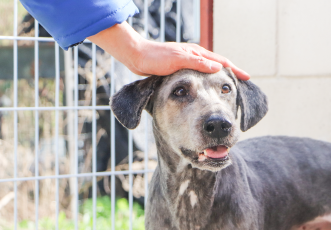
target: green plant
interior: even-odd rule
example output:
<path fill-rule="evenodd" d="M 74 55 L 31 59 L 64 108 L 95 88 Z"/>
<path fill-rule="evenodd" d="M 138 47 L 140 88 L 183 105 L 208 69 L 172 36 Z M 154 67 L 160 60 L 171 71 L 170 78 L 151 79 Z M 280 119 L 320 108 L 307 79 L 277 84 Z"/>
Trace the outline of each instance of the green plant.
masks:
<path fill-rule="evenodd" d="M 102 230 L 111 228 L 111 202 L 108 196 L 103 196 L 105 197 L 98 198 L 96 204 L 96 220 L 97 218 L 96 228 Z M 129 229 L 129 205 L 127 199 L 121 198 L 116 201 L 115 210 L 115 229 L 122 230 Z M 90 229 L 93 225 L 93 201 L 90 199 L 83 204 L 81 212 L 83 213 L 83 217 L 80 223 L 79 229 L 83 230 L 84 229 Z M 133 224 L 133 230 L 144 230 L 144 211 L 138 203 L 134 203 L 133 206 L 132 218 Z"/>
<path fill-rule="evenodd" d="M 96 203 L 96 229 L 99 230 L 111 229 L 112 225 L 111 218 L 111 199 L 107 196 L 97 198 Z M 123 198 L 116 200 L 115 211 L 115 230 L 124 230 L 129 229 L 129 219 L 130 215 L 129 206 L 127 199 Z M 83 204 L 80 209 L 80 217 L 78 223 L 78 230 L 93 230 L 93 199 L 87 199 Z M 132 220 L 133 226 L 132 230 L 144 230 L 144 211 L 142 207 L 137 203 L 133 203 Z M 75 225 L 73 220 L 67 218 L 65 212 L 60 212 L 59 215 L 58 225 L 59 229 L 71 230 L 75 230 Z M 38 229 L 43 230 L 55 230 L 55 221 L 52 219 L 47 217 L 39 220 L 38 225 L 39 225 Z M 23 220 L 18 225 L 18 230 L 29 230 L 35 229 L 35 225 L 33 221 Z M 5 229 L 13 229 L 12 227 Z"/>

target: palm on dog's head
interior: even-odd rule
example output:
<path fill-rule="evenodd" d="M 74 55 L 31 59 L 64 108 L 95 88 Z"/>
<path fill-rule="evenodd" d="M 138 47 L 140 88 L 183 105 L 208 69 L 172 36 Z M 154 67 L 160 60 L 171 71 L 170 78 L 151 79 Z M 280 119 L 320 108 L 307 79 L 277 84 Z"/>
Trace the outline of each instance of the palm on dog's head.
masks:
<path fill-rule="evenodd" d="M 194 167 L 205 170 L 218 171 L 231 164 L 231 158 L 228 154 L 229 149 L 238 141 L 239 129 L 235 123 L 238 107 L 241 106 L 241 130 L 246 131 L 260 121 L 268 111 L 267 98 L 259 88 L 250 81 L 242 81 L 237 79 L 230 69 L 224 69 L 214 74 L 205 74 L 190 70 L 182 70 L 166 77 L 154 76 L 135 82 L 125 86 L 111 98 L 111 107 L 118 120 L 127 128 L 133 129 L 138 126 L 143 108 L 150 113 L 154 120 L 154 127 L 175 153 L 186 160 Z"/>

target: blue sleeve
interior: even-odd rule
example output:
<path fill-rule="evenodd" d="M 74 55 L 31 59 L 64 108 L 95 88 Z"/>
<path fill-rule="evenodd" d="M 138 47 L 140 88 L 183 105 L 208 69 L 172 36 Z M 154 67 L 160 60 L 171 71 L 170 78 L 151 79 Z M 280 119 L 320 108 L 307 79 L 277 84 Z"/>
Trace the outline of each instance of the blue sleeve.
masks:
<path fill-rule="evenodd" d="M 81 42 L 87 37 L 97 34 L 99 32 L 116 24 L 121 23 L 131 16 L 139 12 L 135 4 L 130 0 L 48 0 L 21 0 L 21 2 L 30 14 L 39 21 L 39 22 L 53 37 L 64 50 L 66 50 L 72 45 Z"/>

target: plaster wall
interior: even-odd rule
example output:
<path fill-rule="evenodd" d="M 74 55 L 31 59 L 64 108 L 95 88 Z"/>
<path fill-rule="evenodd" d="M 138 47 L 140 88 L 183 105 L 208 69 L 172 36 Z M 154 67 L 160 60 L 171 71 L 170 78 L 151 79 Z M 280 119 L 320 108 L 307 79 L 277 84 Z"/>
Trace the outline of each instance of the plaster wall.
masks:
<path fill-rule="evenodd" d="M 238 66 L 251 74 L 253 80 L 268 96 L 270 109 L 266 117 L 256 126 L 247 132 L 242 134 L 241 139 L 245 139 L 257 136 L 268 135 L 284 135 L 309 137 L 331 142 L 331 1 L 327 0 L 233 0 L 229 1 L 221 0 L 214 0 L 214 51 L 226 57 Z"/>

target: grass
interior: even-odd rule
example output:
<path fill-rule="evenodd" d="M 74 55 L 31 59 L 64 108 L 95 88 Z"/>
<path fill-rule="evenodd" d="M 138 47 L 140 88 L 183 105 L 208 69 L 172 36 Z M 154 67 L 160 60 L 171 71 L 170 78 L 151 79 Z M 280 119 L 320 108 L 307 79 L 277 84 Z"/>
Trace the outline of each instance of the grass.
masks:
<path fill-rule="evenodd" d="M 107 196 L 97 198 L 96 203 L 96 229 L 99 230 L 111 229 L 112 225 L 111 216 L 111 199 Z M 129 229 L 129 216 L 130 218 L 129 205 L 127 199 L 121 198 L 116 201 L 115 212 L 115 230 L 124 230 Z M 78 230 L 89 230 L 93 229 L 93 203 L 92 199 L 87 199 L 81 207 L 80 212 L 80 217 L 78 223 Z M 133 203 L 133 208 L 132 217 L 133 225 L 132 230 L 144 230 L 144 211 L 142 207 L 137 203 Z M 64 212 L 60 212 L 59 215 L 58 229 L 75 230 L 75 225 L 73 220 L 67 218 Z M 46 217 L 39 220 L 38 225 L 38 230 L 55 230 L 55 220 Z M 35 224 L 33 221 L 23 220 L 18 225 L 18 230 L 30 230 L 35 229 Z M 11 230 L 15 228 L 12 226 L 10 227 L 4 228 L 4 230 Z"/>

